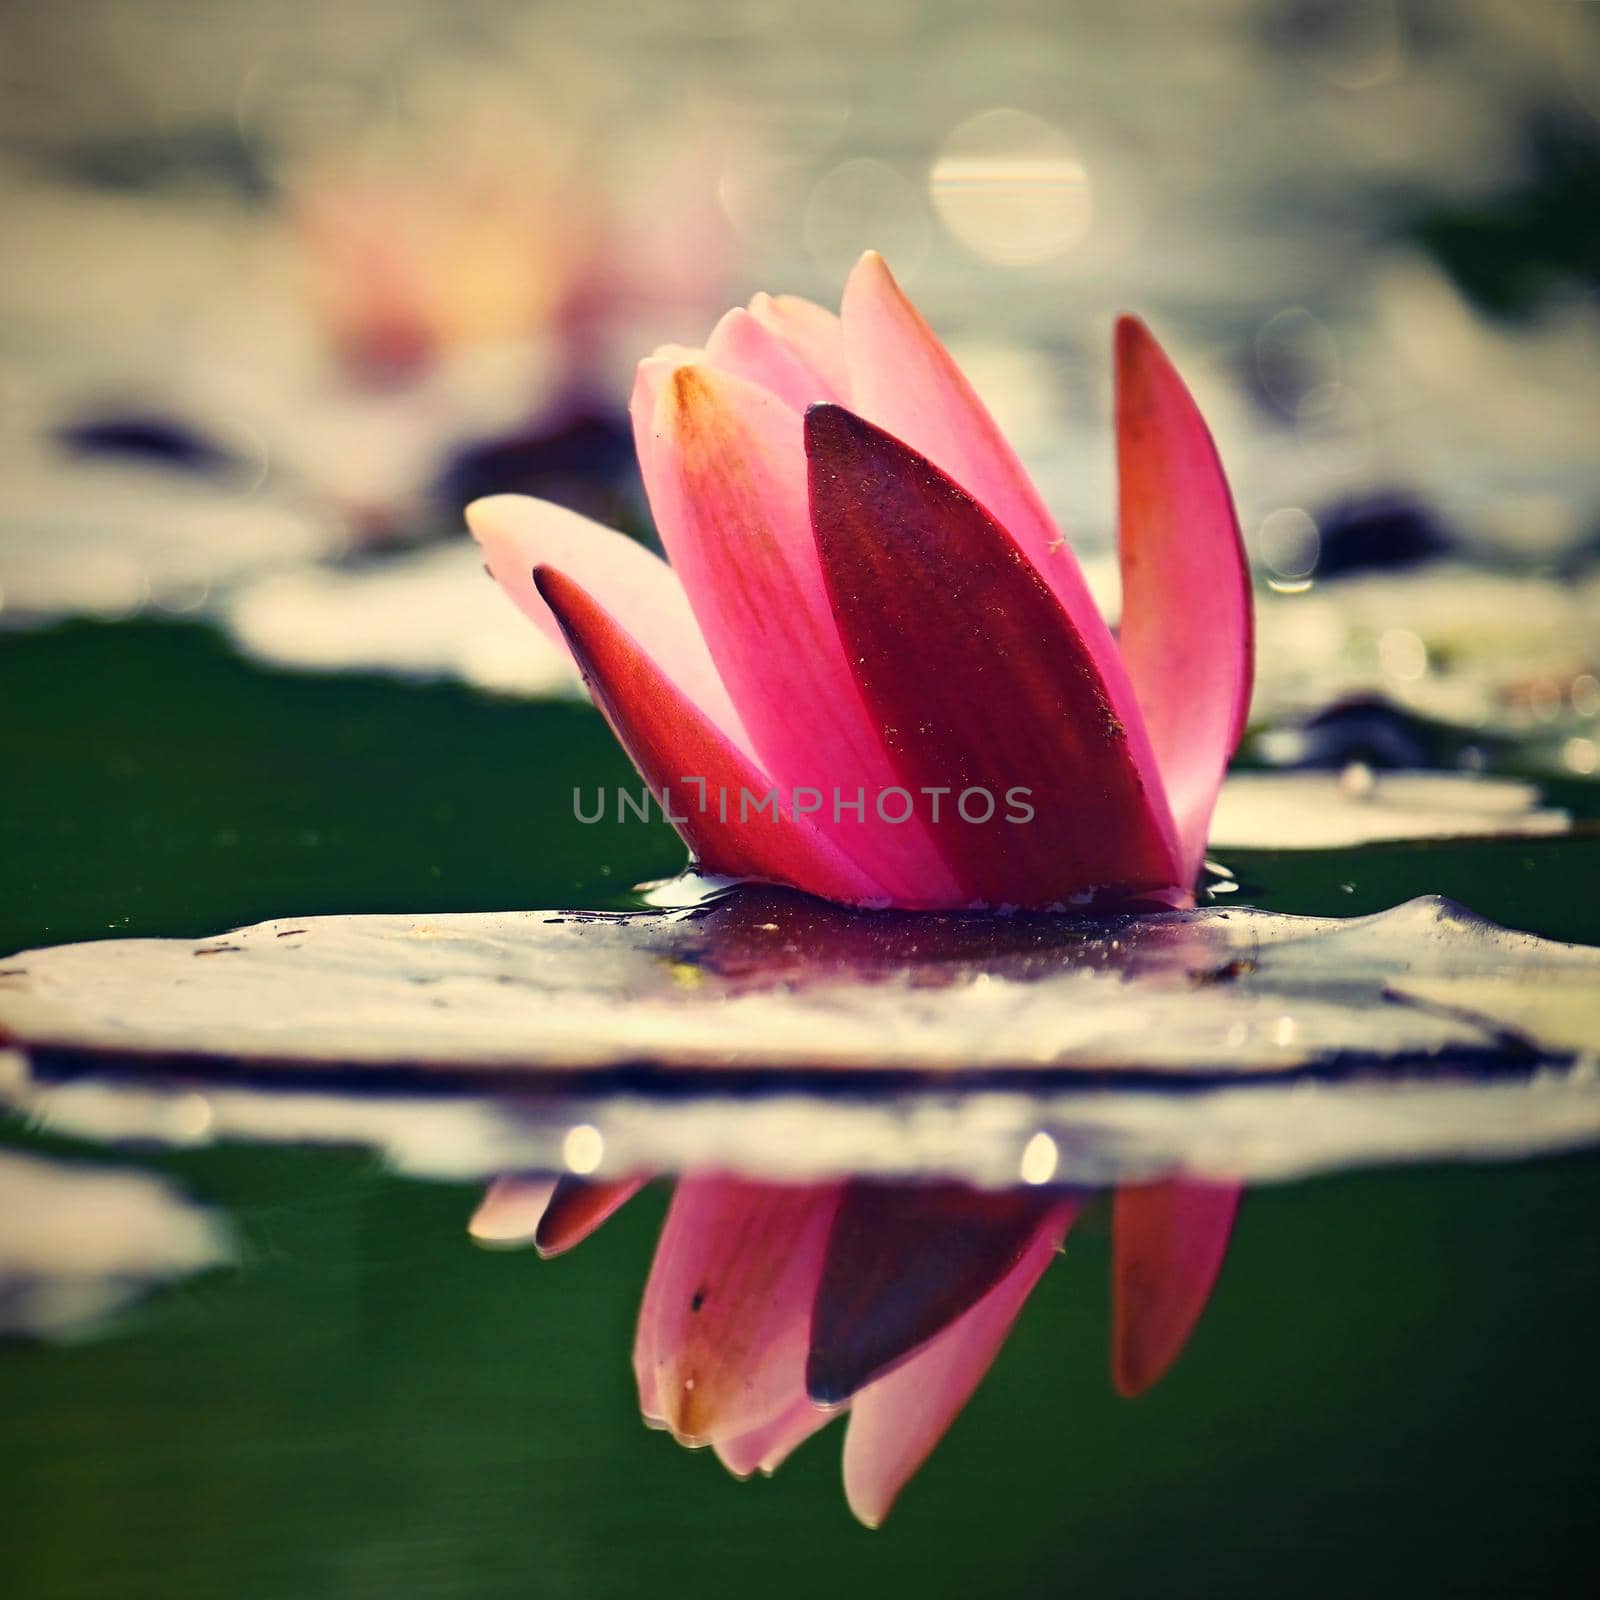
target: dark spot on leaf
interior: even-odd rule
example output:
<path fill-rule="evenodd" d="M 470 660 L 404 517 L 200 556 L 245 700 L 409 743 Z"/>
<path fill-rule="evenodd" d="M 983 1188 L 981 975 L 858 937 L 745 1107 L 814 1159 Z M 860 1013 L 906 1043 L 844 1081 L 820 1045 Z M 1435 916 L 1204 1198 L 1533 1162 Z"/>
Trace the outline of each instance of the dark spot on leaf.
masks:
<path fill-rule="evenodd" d="M 1212 968 L 1192 969 L 1188 974 L 1191 984 L 1200 987 L 1230 982 L 1254 972 L 1257 968 L 1256 959 L 1248 957 L 1239 957 Z"/>

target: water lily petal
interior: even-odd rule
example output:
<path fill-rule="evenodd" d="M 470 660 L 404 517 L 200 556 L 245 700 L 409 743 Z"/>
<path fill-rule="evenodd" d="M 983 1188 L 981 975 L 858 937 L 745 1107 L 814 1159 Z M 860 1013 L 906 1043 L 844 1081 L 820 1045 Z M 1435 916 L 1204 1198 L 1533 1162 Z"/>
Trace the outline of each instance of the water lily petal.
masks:
<path fill-rule="evenodd" d="M 664 384 L 642 369 L 635 393 L 634 419 L 651 507 L 720 673 L 741 712 L 757 757 L 789 800 L 796 788 L 808 789 L 814 827 L 869 870 L 896 903 L 908 906 L 952 903 L 957 884 L 922 824 L 885 822 L 875 813 L 873 798 L 897 782 L 878 727 L 863 705 L 831 611 L 811 533 L 800 415 L 765 389 L 706 366 L 679 367 Z M 861 817 L 834 804 L 836 789 L 847 803 L 860 789 L 866 796 Z"/>
<path fill-rule="evenodd" d="M 804 1367 L 812 1303 L 838 1193 L 837 1187 L 784 1187 L 716 1177 L 689 1177 L 678 1182 L 655 1256 L 637 1336 L 635 1358 L 643 1409 L 658 1412 L 682 1443 L 697 1444 L 733 1440 L 777 1421 L 804 1399 Z"/>
<path fill-rule="evenodd" d="M 706 360 L 717 369 L 761 386 L 799 413 L 816 400 L 839 400 L 838 392 L 808 363 L 801 351 L 749 311 L 735 307 L 720 320 L 706 344 Z"/>
<path fill-rule="evenodd" d="M 639 1191 L 649 1180 L 643 1176 L 608 1181 L 593 1181 L 567 1175 L 559 1179 L 537 1224 L 534 1241 L 540 1256 L 550 1258 L 565 1252 L 584 1240 Z"/>
<path fill-rule="evenodd" d="M 656 1329 L 667 1276 L 660 1268 L 668 1242 L 665 1229 L 657 1245 L 655 1258 L 642 1295 L 636 1327 L 632 1361 L 642 1417 L 648 1428 L 665 1430 L 668 1425 L 663 1403 L 656 1352 Z M 672 1249 L 681 1242 L 681 1236 L 673 1236 Z"/>
<path fill-rule="evenodd" d="M 497 495 L 476 501 L 466 509 L 466 519 L 492 575 L 521 610 L 558 644 L 566 645 L 564 634 L 533 581 L 533 568 L 544 564 L 558 569 L 599 597 L 652 661 L 742 749 L 746 747 L 741 721 L 718 675 L 677 576 L 661 558 L 632 539 L 554 504 L 519 495 Z"/>
<path fill-rule="evenodd" d="M 1051 1260 L 1079 1207 L 1074 1200 L 1057 1205 L 1037 1229 L 1021 1258 L 990 1292 L 922 1351 L 892 1373 L 861 1390 L 853 1400 L 843 1456 L 844 1485 L 848 1502 L 855 1515 L 870 1527 L 880 1525 L 902 1488 L 925 1460 L 988 1371 L 1022 1307 Z"/>
<path fill-rule="evenodd" d="M 800 296 L 758 293 L 749 303 L 750 314 L 793 347 L 838 400 L 847 404 L 850 396 L 841 320 L 838 315 Z"/>
<path fill-rule="evenodd" d="M 1181 378 L 1142 322 L 1123 316 L 1116 330 L 1116 410 L 1122 591 L 1120 645 L 1163 776 L 1183 846 L 1187 881 L 1193 881 L 1203 858 L 1208 826 L 1227 764 L 1244 729 L 1252 681 L 1253 631 L 1250 574 L 1228 485 L 1209 431 Z"/>
<path fill-rule="evenodd" d="M 858 684 L 906 790 L 943 789 L 945 800 L 937 837 L 970 902 L 1040 906 L 1081 898 L 1092 892 L 1127 893 L 1171 887 L 1180 876 L 1163 797 L 1148 790 L 1089 646 L 1053 594 L 986 510 L 916 452 L 840 406 L 818 405 L 805 418 L 812 514 L 822 570 Z M 1027 791 L 1019 806 L 1007 802 L 1013 788 Z M 963 814 L 962 795 L 979 792 Z"/>
<path fill-rule="evenodd" d="M 893 1368 L 967 1311 L 1016 1265 L 1056 1200 L 1040 1190 L 985 1192 L 954 1185 L 891 1185 L 854 1181 L 847 1185 L 834 1220 L 812 1318 L 805 1386 L 813 1401 L 836 1404 Z"/>
<path fill-rule="evenodd" d="M 531 1244 L 556 1184 L 554 1178 L 505 1175 L 492 1181 L 468 1223 L 469 1235 L 481 1243 L 501 1247 Z"/>
<path fill-rule="evenodd" d="M 1148 1185 L 1122 1187 L 1117 1193 L 1113 1211 L 1114 1287 L 1113 1377 L 1118 1392 L 1129 1397 L 1144 1391 L 1162 1376 L 1181 1352 L 1210 1296 L 1224 1257 L 1241 1192 L 1240 1186 L 1175 1180 Z"/>
<path fill-rule="evenodd" d="M 882 256 L 869 250 L 851 272 L 843 296 L 842 327 L 850 380 L 850 408 L 926 457 L 970 494 L 1004 528 L 1064 606 L 1103 682 L 1105 694 L 1126 730 L 1133 758 L 1152 794 L 1160 792 L 1160 768 L 1139 717 L 1139 702 L 1111 634 L 1089 590 L 1079 564 L 1007 440 L 961 370 L 894 279 Z"/>
<path fill-rule="evenodd" d="M 540 594 L 560 621 L 570 647 L 595 700 L 623 746 L 698 861 L 707 871 L 788 883 L 827 898 L 861 904 L 882 902 L 885 890 L 833 846 L 803 817 L 746 808 L 745 795 L 760 799 L 773 787 L 767 777 L 656 665 L 629 634 L 576 581 L 543 566 L 535 572 Z"/>
<path fill-rule="evenodd" d="M 735 1477 L 746 1478 L 758 1470 L 769 1475 L 805 1440 L 841 1413 L 841 1407 L 822 1407 L 804 1398 L 797 1401 L 771 1422 L 746 1434 L 716 1442 L 715 1449 L 720 1460 Z"/>

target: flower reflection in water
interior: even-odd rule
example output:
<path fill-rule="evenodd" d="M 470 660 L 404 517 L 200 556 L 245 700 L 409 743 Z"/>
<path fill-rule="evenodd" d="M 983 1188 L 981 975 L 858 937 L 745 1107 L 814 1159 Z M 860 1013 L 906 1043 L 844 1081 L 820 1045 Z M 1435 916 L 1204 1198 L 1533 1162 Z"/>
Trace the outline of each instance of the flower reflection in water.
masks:
<path fill-rule="evenodd" d="M 642 1416 L 689 1447 L 710 1446 L 735 1476 L 773 1472 L 802 1441 L 848 1411 L 842 1463 L 846 1496 L 857 1518 L 876 1527 L 974 1392 L 1089 1196 L 1045 1183 L 985 1192 L 952 1184 L 895 1184 L 858 1180 L 798 1187 L 697 1173 L 678 1180 L 643 1296 L 633 1355 Z M 1113 1203 L 1113 1379 L 1120 1394 L 1135 1396 L 1159 1379 L 1179 1355 L 1210 1294 L 1226 1249 L 1240 1193 L 1237 1185 L 1171 1180 L 1118 1188 Z M 470 1226 L 483 1242 L 531 1242 L 547 1258 L 577 1245 L 642 1187 L 644 1178 L 598 1182 L 567 1176 L 556 1179 L 504 1177 L 491 1187 Z"/>

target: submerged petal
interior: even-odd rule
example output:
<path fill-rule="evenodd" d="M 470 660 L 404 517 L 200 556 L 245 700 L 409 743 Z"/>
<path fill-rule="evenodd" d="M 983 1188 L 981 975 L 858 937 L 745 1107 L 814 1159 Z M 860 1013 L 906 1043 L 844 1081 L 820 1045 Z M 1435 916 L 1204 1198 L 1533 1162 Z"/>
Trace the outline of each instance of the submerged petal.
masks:
<path fill-rule="evenodd" d="M 716 1177 L 688 1177 L 678 1183 L 651 1269 L 634 1352 L 643 1408 L 662 1417 L 682 1443 L 697 1444 L 735 1440 L 784 1419 L 804 1398 L 804 1367 L 811 1308 L 838 1193 L 837 1187 L 784 1187 Z"/>
<path fill-rule="evenodd" d="M 1224 1258 L 1241 1192 L 1241 1186 L 1176 1180 L 1123 1188 L 1116 1193 L 1113 1217 L 1113 1375 L 1116 1388 L 1125 1396 L 1134 1396 L 1154 1384 L 1176 1360 L 1208 1301 Z"/>
<path fill-rule="evenodd" d="M 1209 822 L 1227 765 L 1243 730 L 1250 697 L 1253 649 L 1250 575 L 1228 485 L 1209 431 L 1181 378 L 1142 322 L 1123 316 L 1116 331 L 1116 408 L 1123 604 L 1119 642 L 1156 753 L 1183 846 L 1187 881 L 1192 882 L 1203 858 Z"/>
<path fill-rule="evenodd" d="M 742 748 L 744 739 L 741 722 L 715 669 L 678 577 L 662 559 L 634 540 L 559 506 L 525 496 L 506 494 L 478 500 L 467 508 L 466 519 L 491 573 L 517 606 L 555 642 L 565 645 L 563 631 L 534 583 L 533 568 L 543 565 L 558 569 L 598 597 L 644 652 L 697 705 Z"/>
<path fill-rule="evenodd" d="M 773 1473 L 797 1446 L 840 1414 L 842 1408 L 820 1406 L 805 1397 L 794 1403 L 770 1423 L 742 1435 L 717 1442 L 715 1446 L 718 1457 L 734 1476 L 744 1478 L 759 1470 L 767 1475 Z"/>
<path fill-rule="evenodd" d="M 481 1243 L 503 1248 L 533 1243 L 556 1185 L 556 1179 L 540 1176 L 505 1175 L 492 1180 L 468 1224 L 468 1233 Z"/>
<path fill-rule="evenodd" d="M 540 1255 L 547 1258 L 563 1253 L 583 1241 L 639 1191 L 649 1180 L 643 1176 L 607 1181 L 593 1181 L 566 1175 L 559 1179 L 537 1224 L 534 1242 Z"/>
<path fill-rule="evenodd" d="M 836 1404 L 897 1365 L 976 1303 L 1016 1264 L 1056 1200 L 1039 1190 L 987 1192 L 956 1185 L 890 1185 L 854 1181 L 847 1186 L 834 1220 L 813 1314 L 806 1377 L 807 1391 L 814 1401 Z"/>
<path fill-rule="evenodd" d="M 894 1372 L 861 1390 L 853 1400 L 844 1450 L 843 1470 L 847 1500 L 854 1514 L 869 1526 L 879 1526 L 904 1485 L 926 1459 L 987 1372 L 1025 1302 L 1048 1265 L 1078 1210 L 1077 1201 L 1060 1201 L 1037 1227 L 1019 1260 L 994 1288 L 935 1340 Z"/>
<path fill-rule="evenodd" d="M 992 905 L 1039 905 L 1169 888 L 1180 878 L 1163 796 L 1149 791 L 1090 649 L 1062 606 L 983 506 L 914 451 L 842 407 L 819 405 L 805 419 L 812 515 L 822 570 L 858 684 L 904 788 L 945 797 L 936 839 L 962 884 L 962 899 Z"/>
<path fill-rule="evenodd" d="M 815 828 L 869 870 L 898 905 L 952 904 L 956 882 L 920 822 L 888 823 L 875 812 L 873 797 L 896 782 L 880 729 L 863 705 L 832 614 L 810 529 L 801 416 L 765 389 L 707 366 L 679 367 L 666 382 L 641 369 L 634 416 L 652 509 L 719 671 L 743 717 L 759 762 L 788 797 L 804 788 Z M 849 806 L 860 790 L 866 796 L 859 815 Z"/>
<path fill-rule="evenodd" d="M 827 898 L 860 904 L 881 902 L 884 889 L 833 846 L 808 821 L 777 809 L 757 810 L 744 799 L 763 800 L 772 786 L 765 774 L 669 679 L 605 610 L 571 578 L 542 567 L 536 575 L 540 594 L 560 621 L 570 648 L 596 701 L 626 751 L 702 867 L 715 873 L 787 883 Z"/>

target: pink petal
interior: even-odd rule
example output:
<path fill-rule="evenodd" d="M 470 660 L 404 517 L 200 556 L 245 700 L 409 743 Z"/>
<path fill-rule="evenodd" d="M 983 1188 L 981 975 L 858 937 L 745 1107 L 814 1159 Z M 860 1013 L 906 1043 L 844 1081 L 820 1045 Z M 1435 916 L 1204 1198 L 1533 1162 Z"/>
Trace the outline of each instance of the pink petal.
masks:
<path fill-rule="evenodd" d="M 924 826 L 881 820 L 873 801 L 897 781 L 878 726 L 862 703 L 833 618 L 810 529 L 801 417 L 769 392 L 708 367 L 679 367 L 664 384 L 646 362 L 635 390 L 634 420 L 651 507 L 721 675 L 743 717 L 757 757 L 787 797 L 798 787 L 811 790 L 815 828 L 870 871 L 897 905 L 922 906 L 954 903 L 956 884 Z M 864 790 L 863 816 L 833 805 L 836 789 L 847 803 Z"/>
<path fill-rule="evenodd" d="M 803 1377 L 811 1307 L 838 1191 L 835 1187 L 780 1187 L 731 1179 L 689 1177 L 678 1183 L 651 1270 L 634 1351 L 643 1410 L 660 1415 L 681 1442 L 692 1445 L 734 1440 L 775 1423 L 804 1399 Z"/>
<path fill-rule="evenodd" d="M 799 413 L 816 400 L 838 400 L 838 392 L 810 366 L 802 353 L 778 333 L 747 310 L 735 308 L 720 320 L 706 344 L 706 359 L 715 368 L 762 387 Z"/>
<path fill-rule="evenodd" d="M 1079 1207 L 1076 1201 L 1062 1201 L 1038 1229 L 1021 1258 L 1001 1282 L 934 1341 L 896 1371 L 858 1392 L 852 1404 L 843 1460 L 846 1496 L 853 1513 L 868 1526 L 879 1526 L 903 1487 L 926 1459 L 988 1371 L 1022 1307 L 1059 1246 Z"/>
<path fill-rule="evenodd" d="M 747 1478 L 757 1469 L 770 1476 L 797 1446 L 840 1414 L 841 1407 L 822 1407 L 801 1398 L 771 1422 L 750 1432 L 716 1443 L 717 1456 L 735 1477 Z"/>
<path fill-rule="evenodd" d="M 668 1275 L 660 1268 L 668 1242 L 665 1227 L 656 1249 L 655 1260 L 646 1281 L 636 1325 L 632 1362 L 643 1420 L 649 1428 L 664 1429 L 668 1426 L 659 1380 L 659 1365 L 656 1353 L 656 1330 Z"/>
<path fill-rule="evenodd" d="M 839 402 L 849 403 L 849 380 L 840 318 L 835 314 L 801 297 L 790 295 L 771 296 L 763 293 L 753 297 L 749 305 L 750 314 L 793 347 Z"/>
<path fill-rule="evenodd" d="M 481 1243 L 502 1247 L 532 1244 L 556 1183 L 555 1178 L 508 1175 L 493 1180 L 468 1223 L 469 1235 Z"/>
<path fill-rule="evenodd" d="M 1114 1297 L 1113 1378 L 1119 1394 L 1136 1396 L 1160 1378 L 1180 1354 L 1210 1296 L 1224 1258 L 1241 1192 L 1240 1186 L 1176 1180 L 1118 1189 L 1113 1212 L 1113 1281 Z"/>
<path fill-rule="evenodd" d="M 750 810 L 741 821 L 744 794 L 763 798 L 772 786 L 766 776 L 670 681 L 607 612 L 572 579 L 543 566 L 537 570 L 538 590 L 560 621 L 568 643 L 595 700 L 658 801 L 671 811 L 673 824 L 705 871 L 791 884 L 819 896 L 857 904 L 882 902 L 884 891 L 804 819 Z"/>
<path fill-rule="evenodd" d="M 1119 642 L 1162 772 L 1180 835 L 1189 883 L 1199 871 L 1213 808 L 1228 763 L 1246 723 L 1253 668 L 1251 581 L 1228 484 L 1208 429 L 1183 382 L 1146 328 L 1134 318 L 1122 317 L 1116 330 L 1117 422 L 1123 607 Z"/>
<path fill-rule="evenodd" d="M 1160 769 L 1140 717 L 1139 703 L 1110 633 L 1092 597 L 1075 558 L 1001 431 L 950 355 L 897 284 L 881 256 L 869 250 L 852 271 L 843 298 L 842 325 L 850 376 L 850 408 L 929 459 L 980 503 L 1015 542 L 1065 608 L 1102 680 L 1106 697 L 1126 731 L 1131 753 L 1166 827 Z"/>
<path fill-rule="evenodd" d="M 532 580 L 535 566 L 553 566 L 599 597 L 645 653 L 741 748 L 746 747 L 742 724 L 715 669 L 678 578 L 663 560 L 634 540 L 561 507 L 525 496 L 499 495 L 477 500 L 465 510 L 469 527 L 482 548 L 489 570 L 518 607 L 558 645 L 567 641 Z"/>
<path fill-rule="evenodd" d="M 815 1304 L 806 1374 L 807 1393 L 819 1403 L 839 1403 L 904 1360 L 969 1309 L 1015 1266 L 1056 1201 L 1040 1190 L 979 1191 L 951 1184 L 889 1185 L 857 1181 L 847 1185 L 834 1220 Z"/>
<path fill-rule="evenodd" d="M 597 1182 L 564 1175 L 556 1183 L 548 1204 L 538 1222 L 534 1242 L 541 1257 L 549 1258 L 564 1253 L 588 1237 L 647 1183 L 645 1176 Z"/>
<path fill-rule="evenodd" d="M 945 790 L 938 844 L 959 873 L 962 900 L 990 905 L 1035 906 L 1169 888 L 1180 871 L 1165 824 L 1165 800 L 1149 792 L 1089 648 L 1062 606 L 992 517 L 960 487 L 899 441 L 840 407 L 816 406 L 805 419 L 812 511 L 822 570 L 855 675 L 874 722 L 885 730 L 900 784 L 910 791 Z"/>

